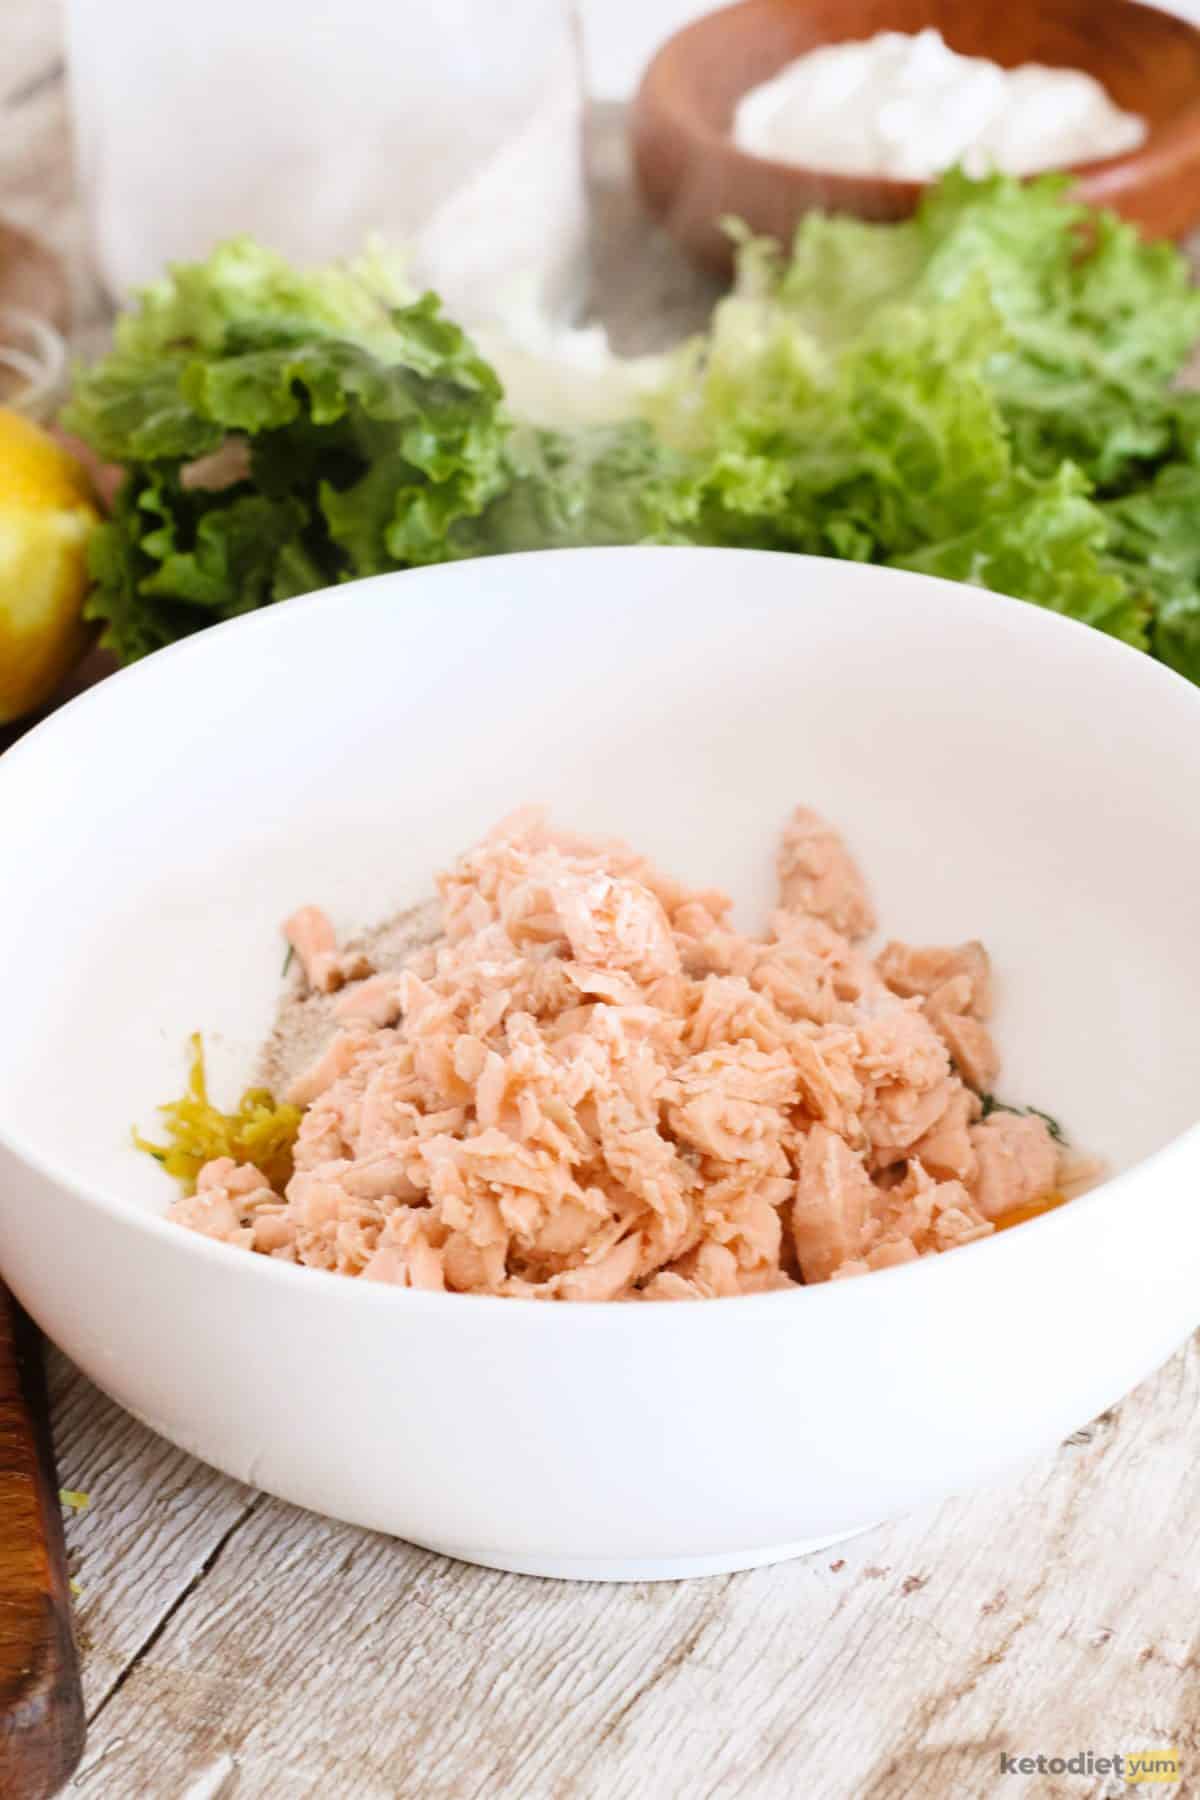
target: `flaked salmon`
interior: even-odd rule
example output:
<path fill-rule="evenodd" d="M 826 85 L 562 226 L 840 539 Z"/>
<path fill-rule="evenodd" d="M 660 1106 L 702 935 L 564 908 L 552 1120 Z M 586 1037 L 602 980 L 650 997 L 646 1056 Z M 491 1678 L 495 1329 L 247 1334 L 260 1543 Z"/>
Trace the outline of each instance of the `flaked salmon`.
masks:
<path fill-rule="evenodd" d="M 762 938 L 735 929 L 727 896 L 671 880 L 626 845 L 558 832 L 534 809 L 511 815 L 438 880 L 442 936 L 386 970 L 340 948 L 328 917 L 304 906 L 283 927 L 313 993 L 330 993 L 334 1032 L 285 1097 L 303 1110 L 291 1178 L 279 1193 L 250 1165 L 214 1159 L 170 1215 L 191 1229 L 258 1253 L 367 1280 L 417 1288 L 580 1301 L 717 1298 L 844 1278 L 938 1253 L 989 1234 L 1004 1216 L 1055 1191 L 1060 1153 L 1040 1117 L 982 1111 L 999 1064 L 989 1030 L 992 976 L 982 944 L 917 948 L 892 941 L 873 960 L 862 945 L 876 921 L 866 882 L 842 838 L 819 814 L 800 806 L 785 825 L 779 856 L 779 906 Z"/>

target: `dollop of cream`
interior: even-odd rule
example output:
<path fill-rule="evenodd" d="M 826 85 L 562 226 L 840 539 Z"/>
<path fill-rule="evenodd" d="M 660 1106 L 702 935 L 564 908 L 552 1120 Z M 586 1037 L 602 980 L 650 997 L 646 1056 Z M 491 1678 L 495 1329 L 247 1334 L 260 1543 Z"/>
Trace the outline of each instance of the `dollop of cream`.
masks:
<path fill-rule="evenodd" d="M 950 48 L 936 29 L 913 35 L 885 31 L 868 40 L 827 45 L 792 62 L 771 80 L 749 91 L 737 105 L 733 128 L 735 144 L 753 154 L 834 173 L 916 180 L 931 179 L 958 163 L 973 177 L 999 172 L 1021 175 L 1112 156 L 1140 146 L 1148 133 L 1144 119 L 1120 109 L 1099 82 L 1081 70 L 1031 64 L 1008 70 L 989 60 L 962 56 Z"/>

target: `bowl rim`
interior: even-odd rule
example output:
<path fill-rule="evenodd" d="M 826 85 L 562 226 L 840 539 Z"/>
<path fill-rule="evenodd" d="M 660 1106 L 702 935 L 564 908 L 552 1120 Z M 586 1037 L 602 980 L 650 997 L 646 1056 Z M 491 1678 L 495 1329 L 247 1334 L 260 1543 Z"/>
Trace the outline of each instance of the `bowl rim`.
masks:
<path fill-rule="evenodd" d="M 824 210 L 839 211 L 839 195 L 849 199 L 867 189 L 898 206 L 913 206 L 942 179 L 940 175 L 924 178 L 902 178 L 879 173 L 825 169 L 821 164 L 788 161 L 749 150 L 735 140 L 732 129 L 718 129 L 694 100 L 694 90 L 680 83 L 672 89 L 663 87 L 665 70 L 688 67 L 680 48 L 719 16 L 760 7 L 763 0 L 733 0 L 685 23 L 660 45 L 644 71 L 632 104 L 635 114 L 653 101 L 695 145 L 722 156 L 730 167 L 745 165 L 770 174 L 781 183 L 807 188 L 815 177 L 829 190 Z M 1130 181 L 1172 169 L 1178 153 L 1189 148 L 1200 131 L 1200 77 L 1194 97 L 1157 128 L 1147 121 L 1147 135 L 1139 145 L 1106 157 L 1052 165 L 1011 178 L 1023 182 L 1058 174 L 1075 183 L 1076 197 L 1101 206 Z M 1143 0 L 1105 0 L 1113 8 L 1152 15 L 1178 28 L 1180 36 L 1192 39 L 1200 59 L 1200 23 Z M 829 42 L 866 42 L 866 38 L 846 36 Z M 1087 191 L 1093 181 L 1099 189 L 1093 201 Z M 739 101 L 752 88 L 740 90 Z M 775 76 L 789 65 L 781 63 Z"/>
<path fill-rule="evenodd" d="M 623 545 L 520 552 L 475 561 L 388 572 L 290 599 L 210 626 L 123 668 L 49 715 L 0 756 L 0 805 L 6 785 L 39 743 L 61 729 L 61 720 L 110 703 L 104 696 L 126 684 L 150 681 L 167 661 L 186 657 L 219 634 L 255 634 L 288 629 L 283 620 L 347 605 L 349 591 L 370 590 L 418 575 L 429 580 L 462 578 L 463 569 L 505 580 L 512 564 L 560 559 L 650 560 L 687 557 L 695 561 L 763 559 L 826 574 L 832 568 L 852 568 L 881 585 L 934 587 L 952 594 L 956 609 L 1000 610 L 1014 627 L 1071 637 L 1094 658 L 1114 660 L 1164 691 L 1185 695 L 1200 710 L 1200 688 L 1150 656 L 1089 625 L 1029 602 L 922 572 L 793 553 L 710 546 Z M 708 1318 L 714 1310 L 710 1304 L 575 1302 L 558 1305 L 534 1298 L 430 1291 L 365 1281 L 252 1253 L 180 1228 L 164 1216 L 130 1206 L 109 1186 L 69 1173 L 52 1153 L 0 1122 L 0 1147 L 77 1202 L 189 1259 L 197 1257 L 246 1282 L 271 1281 L 333 1298 L 339 1293 L 352 1305 L 409 1305 L 436 1312 L 470 1302 L 473 1317 L 496 1311 L 517 1318 L 567 1315 L 590 1321 L 664 1315 Z M 917 1293 L 928 1280 L 954 1279 L 938 1272 L 943 1265 L 962 1266 L 961 1258 L 1026 1256 L 1020 1247 L 1035 1230 L 1047 1244 L 1051 1233 L 1078 1231 L 1086 1214 L 1117 1203 L 1125 1188 L 1192 1147 L 1200 1150 L 1200 1108 L 1197 1119 L 1136 1162 L 1056 1209 L 1023 1223 L 1019 1231 L 1006 1231 L 909 1263 L 870 1272 L 869 1280 L 849 1279 L 724 1298 L 715 1311 L 735 1318 L 795 1303 L 798 1294 L 825 1296 L 816 1305 L 858 1305 L 829 1296 L 876 1291 L 875 1282 L 909 1283 Z"/>

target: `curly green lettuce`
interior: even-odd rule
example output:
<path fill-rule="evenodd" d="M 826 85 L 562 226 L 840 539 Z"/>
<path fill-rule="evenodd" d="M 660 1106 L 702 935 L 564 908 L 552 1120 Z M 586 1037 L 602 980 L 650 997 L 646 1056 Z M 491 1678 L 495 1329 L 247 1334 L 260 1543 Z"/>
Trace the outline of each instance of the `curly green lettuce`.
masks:
<path fill-rule="evenodd" d="M 1200 331 L 1200 299 L 1182 254 L 1168 244 L 1148 244 L 1117 218 L 1071 203 L 1063 179 L 972 181 L 954 172 L 933 188 L 912 220 L 886 225 L 814 214 L 802 221 L 789 252 L 763 240 L 743 240 L 734 292 L 717 306 L 708 333 L 681 351 L 650 412 L 664 440 L 688 452 L 663 504 L 666 534 L 676 540 L 793 550 L 895 564 L 994 589 L 1091 623 L 1200 680 L 1200 395 L 1178 391 L 1174 381 Z"/>
<path fill-rule="evenodd" d="M 1087 481 L 1072 465 L 1066 464 L 1044 484 L 1028 480 L 1023 491 L 1015 491 L 1010 505 L 990 513 L 959 536 L 929 545 L 892 560 L 897 565 L 1021 598 L 1091 625 L 1142 650 L 1149 648 L 1147 624 L 1152 608 L 1106 554 L 1111 531 L 1103 511 L 1087 498 Z"/>
<path fill-rule="evenodd" d="M 930 190 L 914 218 L 892 225 L 812 214 L 801 223 L 787 258 L 753 243 L 743 251 L 742 289 L 766 293 L 773 310 L 829 354 L 879 332 L 897 312 L 916 311 L 932 321 L 982 279 L 1003 333 L 986 362 L 985 377 L 1011 433 L 1016 458 L 1033 473 L 1052 474 L 1064 459 L 1076 463 L 1101 489 L 1137 476 L 1143 468 L 1175 450 L 1180 428 L 1177 398 L 1170 385 L 1200 334 L 1200 299 L 1185 258 L 1168 242 L 1148 243 L 1116 216 L 1071 201 L 1068 177 L 1048 175 L 1030 183 L 999 176 L 976 182 L 953 170 Z"/>
<path fill-rule="evenodd" d="M 644 542 L 725 545 L 833 556 L 919 569 L 1021 598 L 1099 627 L 1200 681 L 1200 399 L 1176 381 L 1200 329 L 1200 298 L 1181 253 L 1071 199 L 1063 178 L 970 180 L 954 172 L 930 190 L 914 217 L 892 225 L 810 214 L 787 249 L 742 234 L 736 283 L 702 335 L 669 358 L 639 417 L 552 431 L 508 418 L 498 377 L 430 296 L 416 298 L 383 255 L 306 274 L 243 240 L 151 287 L 120 325 L 112 354 L 78 376 L 67 424 L 126 475 L 110 521 L 94 538 L 90 610 L 120 658 L 130 660 L 210 622 L 354 577 L 463 557 L 563 546 Z"/>
<path fill-rule="evenodd" d="M 142 296 L 140 308 L 120 321 L 111 355 L 78 375 L 64 423 L 103 458 L 123 464 L 127 473 L 110 522 L 95 537 L 88 616 L 104 621 L 104 643 L 126 662 L 193 630 L 274 600 L 358 576 L 445 559 L 452 524 L 480 514 L 509 481 L 503 449 L 508 432 L 499 381 L 433 297 L 408 298 L 379 258 L 301 276 L 269 251 L 239 240 L 221 248 L 203 265 L 178 269 Z"/>
<path fill-rule="evenodd" d="M 1179 463 L 1162 468 L 1151 484 L 1105 506 L 1110 531 L 1110 553 L 1113 565 L 1139 600 L 1150 620 L 1150 645 L 1157 658 L 1194 682 L 1200 683 L 1200 465 Z"/>

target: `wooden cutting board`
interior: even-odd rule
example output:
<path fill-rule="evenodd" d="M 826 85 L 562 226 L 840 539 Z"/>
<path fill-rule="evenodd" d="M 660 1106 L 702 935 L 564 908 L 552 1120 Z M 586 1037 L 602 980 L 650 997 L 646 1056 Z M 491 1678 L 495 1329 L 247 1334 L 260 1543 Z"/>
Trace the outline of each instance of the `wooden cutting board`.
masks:
<path fill-rule="evenodd" d="M 0 1282 L 0 1800 L 46 1800 L 67 1781 L 81 1755 L 85 1729 L 58 1492 L 38 1334 Z M 61 701 L 107 672 L 108 664 L 97 655 L 74 674 L 55 701 Z M 28 719 L 0 730 L 0 754 L 34 721 Z"/>
<path fill-rule="evenodd" d="M 84 1717 L 74 1640 L 58 1490 L 51 1451 L 45 1388 L 36 1333 L 0 1283 L 0 1795 L 7 1800 L 45 1800 L 65 1783 L 79 1759 L 84 1739 Z"/>

